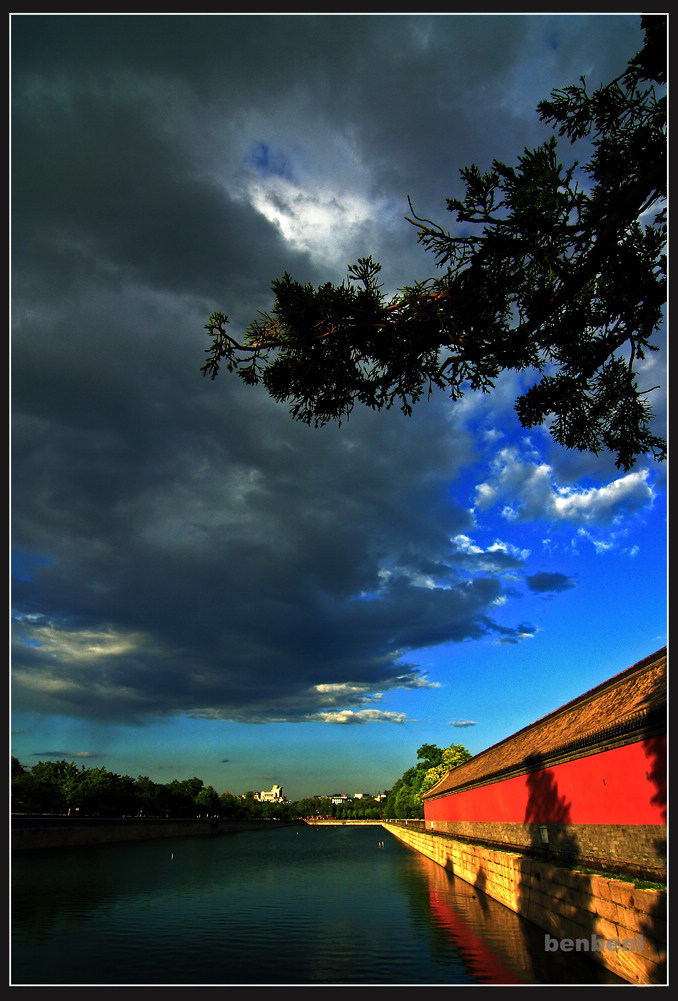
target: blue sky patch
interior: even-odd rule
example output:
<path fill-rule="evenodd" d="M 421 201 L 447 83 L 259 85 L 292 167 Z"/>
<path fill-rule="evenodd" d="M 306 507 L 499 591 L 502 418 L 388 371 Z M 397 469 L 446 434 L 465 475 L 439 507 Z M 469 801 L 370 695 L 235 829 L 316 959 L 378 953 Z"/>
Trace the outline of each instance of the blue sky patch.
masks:
<path fill-rule="evenodd" d="M 274 148 L 263 142 L 258 142 L 252 148 L 250 154 L 250 161 L 261 175 L 279 177 L 289 180 L 293 179 L 293 171 L 288 157 L 282 150 Z"/>

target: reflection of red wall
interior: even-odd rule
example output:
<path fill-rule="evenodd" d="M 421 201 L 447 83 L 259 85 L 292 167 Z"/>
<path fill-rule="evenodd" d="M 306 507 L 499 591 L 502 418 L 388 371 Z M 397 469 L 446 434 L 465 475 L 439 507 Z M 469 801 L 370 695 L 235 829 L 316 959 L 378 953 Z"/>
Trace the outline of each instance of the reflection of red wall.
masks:
<path fill-rule="evenodd" d="M 484 822 L 542 822 L 580 824 L 662 824 L 666 822 L 665 793 L 666 775 L 664 766 L 666 741 L 664 737 L 634 743 L 491 784 L 425 802 L 425 820 Z M 557 788 L 557 796 L 534 794 L 541 790 L 548 791 Z"/>
<path fill-rule="evenodd" d="M 476 981 L 494 984 L 518 984 L 523 983 L 493 950 L 484 942 L 482 937 L 475 933 L 447 902 L 443 901 L 433 890 L 430 894 L 430 905 L 432 917 L 455 944 L 468 969 L 476 977 Z"/>

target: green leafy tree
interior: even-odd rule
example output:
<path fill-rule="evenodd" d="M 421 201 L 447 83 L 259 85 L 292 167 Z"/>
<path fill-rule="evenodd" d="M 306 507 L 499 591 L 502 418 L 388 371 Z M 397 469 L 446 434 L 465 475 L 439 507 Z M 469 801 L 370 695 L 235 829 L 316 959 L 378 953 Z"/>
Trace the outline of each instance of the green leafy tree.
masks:
<path fill-rule="evenodd" d="M 80 812 L 90 815 L 106 816 L 112 814 L 115 810 L 115 776 L 103 767 L 94 767 L 86 770 L 80 775 L 78 793 Z"/>
<path fill-rule="evenodd" d="M 419 789 L 420 795 L 426 792 L 439 782 L 450 770 L 457 767 L 470 759 L 472 755 L 464 746 L 457 744 L 444 749 L 441 754 L 441 759 L 439 763 L 427 769 L 425 772 Z"/>
<path fill-rule="evenodd" d="M 398 819 L 423 818 L 423 806 L 418 792 L 421 770 L 415 766 L 407 770 L 395 783 L 385 802 L 385 816 Z"/>
<path fill-rule="evenodd" d="M 260 805 L 260 810 L 258 814 L 262 819 L 273 820 L 271 819 L 284 820 L 290 819 L 293 813 L 290 806 L 287 802 L 265 802 Z"/>
<path fill-rule="evenodd" d="M 137 793 L 134 779 L 111 772 L 103 766 L 81 770 L 78 782 L 78 804 L 80 813 L 92 816 L 108 817 L 134 814 L 137 810 Z"/>
<path fill-rule="evenodd" d="M 399 819 L 423 818 L 423 806 L 420 799 L 416 782 L 416 772 L 412 770 L 405 773 L 401 781 L 395 783 L 394 790 L 394 797 L 393 804 L 394 816 Z"/>
<path fill-rule="evenodd" d="M 238 817 L 241 811 L 240 800 L 236 797 L 229 793 L 224 793 L 219 799 L 219 803 L 218 812 L 221 817 L 228 819 L 232 819 Z"/>
<path fill-rule="evenodd" d="M 162 814 L 162 789 L 160 785 L 154 782 L 148 776 L 138 776 L 134 783 L 134 793 L 135 803 L 133 812 L 140 816 L 154 817 Z"/>
<path fill-rule="evenodd" d="M 36 781 L 36 788 L 40 789 L 43 803 L 42 809 L 49 812 L 63 813 L 70 815 L 79 804 L 80 794 L 80 771 L 74 763 L 62 760 L 55 762 L 39 762 L 30 769 Z"/>
<path fill-rule="evenodd" d="M 30 771 L 26 770 L 17 758 L 12 755 L 11 762 L 11 808 L 13 813 L 37 813 L 45 810 L 45 789 L 40 786 L 36 778 Z"/>
<path fill-rule="evenodd" d="M 422 767 L 426 769 L 434 767 L 441 762 L 444 750 L 433 744 L 423 744 L 417 751 L 417 761 L 422 763 Z"/>
<path fill-rule="evenodd" d="M 163 813 L 168 816 L 179 817 L 195 817 L 198 811 L 196 804 L 196 798 L 203 787 L 203 780 L 194 777 L 186 780 L 173 780 L 162 787 L 161 800 Z"/>
<path fill-rule="evenodd" d="M 665 441 L 652 432 L 653 412 L 647 396 L 654 387 L 638 384 L 638 363 L 656 347 L 650 341 L 661 324 L 665 299 L 666 187 L 666 15 L 642 17 L 645 45 L 619 78 L 589 94 L 585 82 L 557 90 L 537 107 L 540 117 L 560 135 L 592 152 L 586 165 L 560 163 L 556 135 L 535 149 L 526 149 L 514 168 L 496 160 L 486 173 L 474 165 L 460 171 L 466 194 L 446 201 L 459 226 L 454 233 L 411 212 L 421 245 L 434 257 L 438 273 L 386 300 L 378 280 L 380 265 L 367 256 L 350 267 L 344 283 L 314 286 L 297 282 L 287 274 L 272 283 L 276 304 L 252 323 L 241 341 L 227 333 L 228 316 L 216 311 L 205 326 L 211 339 L 202 373 L 215 378 L 222 363 L 249 384 L 262 383 L 275 400 L 287 402 L 294 418 L 316 426 L 348 417 L 357 403 L 377 410 L 398 404 L 406 414 L 421 397 L 437 388 L 458 400 L 467 389 L 490 392 L 502 371 L 529 372 L 532 385 L 515 403 L 523 427 L 548 423 L 554 440 L 567 448 L 615 454 L 618 467 L 628 470 L 642 453 L 665 457 Z"/>
<path fill-rule="evenodd" d="M 316 796 L 302 799 L 291 804 L 292 808 L 292 815 L 297 818 L 301 819 L 309 817 L 325 817 L 331 815 L 333 809 L 330 797 L 322 797 Z"/>
<path fill-rule="evenodd" d="M 463 763 L 473 756 L 463 745 L 451 745 L 447 748 L 442 749 L 432 744 L 424 744 L 417 751 L 418 763 L 405 771 L 402 777 L 396 781 L 385 802 L 384 809 L 385 816 L 398 819 L 423 818 L 424 810 L 421 795 L 430 788 L 451 769 Z"/>
<path fill-rule="evenodd" d="M 354 800 L 353 814 L 356 819 L 380 819 L 382 811 L 380 805 L 372 796 L 367 796 Z"/>
<path fill-rule="evenodd" d="M 262 817 L 262 805 L 255 797 L 255 792 L 249 789 L 240 800 L 241 815 L 251 819 L 256 819 Z"/>
<path fill-rule="evenodd" d="M 199 815 L 204 816 L 215 816 L 219 811 L 219 796 L 215 789 L 211 786 L 207 786 L 200 790 L 195 798 L 195 802 Z"/>

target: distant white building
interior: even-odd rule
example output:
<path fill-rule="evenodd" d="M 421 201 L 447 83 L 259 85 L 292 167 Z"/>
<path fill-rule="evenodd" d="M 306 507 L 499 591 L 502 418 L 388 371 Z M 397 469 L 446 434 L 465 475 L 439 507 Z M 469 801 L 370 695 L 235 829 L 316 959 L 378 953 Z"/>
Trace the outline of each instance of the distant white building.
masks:
<path fill-rule="evenodd" d="M 380 801 L 387 798 L 386 794 L 378 793 L 374 795 L 364 792 L 355 792 L 352 797 L 345 793 L 341 794 L 334 794 L 330 797 L 332 804 L 337 805 L 355 800 L 359 800 L 368 798 L 376 801 Z"/>
<path fill-rule="evenodd" d="M 254 793 L 254 798 L 260 802 L 283 802 L 286 798 L 283 796 L 282 787 L 278 785 L 274 785 L 270 791 L 262 791 Z"/>

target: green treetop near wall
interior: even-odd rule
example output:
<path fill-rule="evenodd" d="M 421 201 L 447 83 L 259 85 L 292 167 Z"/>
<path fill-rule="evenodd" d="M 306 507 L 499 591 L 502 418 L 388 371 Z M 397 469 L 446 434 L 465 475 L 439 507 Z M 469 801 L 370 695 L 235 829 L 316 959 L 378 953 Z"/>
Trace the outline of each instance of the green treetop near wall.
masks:
<path fill-rule="evenodd" d="M 424 814 L 421 795 L 430 789 L 452 769 L 469 760 L 473 756 L 466 748 L 458 744 L 442 749 L 433 744 L 424 744 L 417 751 L 418 764 L 406 770 L 401 778 L 396 781 L 384 805 L 384 815 L 388 818 L 404 819 L 411 818 L 422 818 Z"/>

